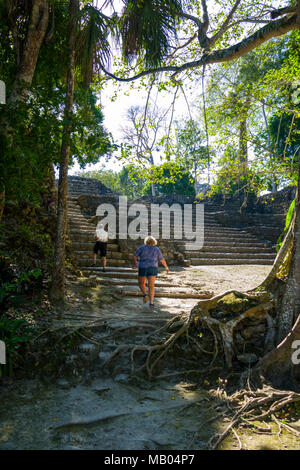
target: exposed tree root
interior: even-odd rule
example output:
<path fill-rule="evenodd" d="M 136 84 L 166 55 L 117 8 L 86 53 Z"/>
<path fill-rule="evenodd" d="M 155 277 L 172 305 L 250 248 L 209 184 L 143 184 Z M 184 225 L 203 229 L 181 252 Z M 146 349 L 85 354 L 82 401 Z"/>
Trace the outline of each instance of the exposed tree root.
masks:
<path fill-rule="evenodd" d="M 242 445 L 237 435 L 236 429 L 247 425 L 248 427 L 252 425 L 254 430 L 258 427 L 260 433 L 272 433 L 271 427 L 265 424 L 265 428 L 257 426 L 256 421 L 262 421 L 268 418 L 272 419 L 279 428 L 279 436 L 283 427 L 289 432 L 300 438 L 300 432 L 295 429 L 290 425 L 283 423 L 276 418 L 275 413 L 292 403 L 300 402 L 300 394 L 290 391 L 277 390 L 271 387 L 265 387 L 257 391 L 247 390 L 243 390 L 235 393 L 229 398 L 230 406 L 233 414 L 228 425 L 222 433 L 213 435 L 209 442 L 209 449 L 217 449 L 231 431 L 239 441 L 239 445 Z"/>
<path fill-rule="evenodd" d="M 124 344 L 117 347 L 105 364 L 106 367 L 119 353 L 130 350 L 131 366 L 131 371 L 133 375 L 145 370 L 150 379 L 156 378 L 158 365 L 178 341 L 185 343 L 187 347 L 193 354 L 194 363 L 203 364 L 203 356 L 207 356 L 208 365 L 180 371 L 174 374 L 183 373 L 207 373 L 214 367 L 216 358 L 223 354 L 227 368 L 232 368 L 232 360 L 237 351 L 234 338 L 235 331 L 243 321 L 267 321 L 269 326 L 273 326 L 271 313 L 274 307 L 272 296 L 265 292 L 254 293 L 239 292 L 235 290 L 229 290 L 210 299 L 201 300 L 187 316 L 176 316 L 163 326 L 146 335 L 144 344 Z M 230 296 L 233 296 L 233 301 L 242 306 L 240 311 L 231 314 L 224 309 L 221 320 L 213 316 L 214 312 L 222 309 L 222 302 Z M 210 338 L 207 345 L 202 343 L 198 337 L 204 335 L 199 333 L 200 329 L 206 332 L 206 338 L 210 333 Z M 136 358 L 138 353 L 146 353 L 146 357 L 142 365 L 136 366 Z M 110 336 L 114 336 L 115 332 L 103 338 L 105 340 Z M 182 355 L 180 360 L 185 360 Z"/>
<path fill-rule="evenodd" d="M 278 425 L 279 425 L 284 428 L 297 437 L 299 437 L 300 439 L 300 432 L 296 430 L 296 429 L 289 425 L 285 423 L 279 421 L 273 413 L 271 416 L 271 417 L 274 422 Z"/>

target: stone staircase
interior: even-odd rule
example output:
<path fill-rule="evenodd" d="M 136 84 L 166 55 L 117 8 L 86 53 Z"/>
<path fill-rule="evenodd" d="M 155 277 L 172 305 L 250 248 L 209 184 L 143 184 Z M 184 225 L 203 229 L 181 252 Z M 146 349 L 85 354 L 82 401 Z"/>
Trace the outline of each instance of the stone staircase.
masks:
<path fill-rule="evenodd" d="M 131 296 L 141 296 L 137 284 L 137 271 L 132 262 L 132 256 L 136 248 L 142 244 L 144 236 L 150 233 L 150 225 L 147 232 L 142 234 L 142 239 L 134 240 L 129 239 L 125 240 L 111 239 L 108 244 L 106 273 L 102 273 L 101 261 L 98 256 L 96 268 L 91 267 L 93 259 L 93 250 L 95 227 L 95 217 L 85 216 L 81 209 L 79 195 L 86 195 L 101 195 L 101 191 L 107 195 L 110 191 L 97 181 L 81 178 L 76 180 L 72 176 L 73 180 L 69 186 L 68 201 L 68 211 L 69 231 L 75 256 L 76 256 L 78 268 L 92 275 L 100 276 L 99 281 L 104 284 L 118 286 L 124 295 Z M 204 245 L 202 249 L 197 251 L 186 249 L 187 239 L 178 240 L 174 238 L 174 224 L 171 217 L 171 236 L 169 240 L 159 239 L 159 245 L 169 265 L 199 266 L 212 265 L 240 265 L 245 264 L 258 265 L 272 265 L 275 255 L 275 248 L 270 241 L 256 236 L 240 228 L 224 226 L 217 221 L 216 216 L 220 208 L 212 204 L 206 204 L 204 210 Z M 200 292 L 196 289 L 172 284 L 166 280 L 161 281 L 158 276 L 156 287 L 156 296 L 178 298 L 206 298 L 210 294 L 206 292 Z M 195 228 L 195 210 L 192 219 L 192 227 Z M 162 226 L 161 218 L 159 222 L 160 234 Z M 136 217 L 128 217 L 128 223 Z M 144 203 L 148 208 L 150 204 Z"/>
<path fill-rule="evenodd" d="M 92 249 L 95 242 L 94 238 L 95 226 L 89 219 L 83 216 L 77 197 L 69 194 L 68 199 L 68 207 L 69 233 L 71 238 L 73 250 L 77 260 L 78 268 L 87 273 L 97 276 L 97 281 L 103 285 L 115 286 L 124 296 L 131 297 L 140 297 L 142 294 L 137 285 L 137 270 L 132 264 L 132 253 L 120 251 L 120 247 L 117 240 L 110 240 L 108 244 L 107 257 L 107 265 L 106 272 L 102 271 L 100 259 L 97 258 L 97 267 L 91 267 L 92 261 Z M 158 278 L 156 285 L 156 297 L 187 299 L 201 299 L 210 297 L 209 293 L 196 288 L 187 287 L 166 281 L 162 281 Z M 140 240 L 137 245 L 140 245 Z"/>
<path fill-rule="evenodd" d="M 100 181 L 96 179 L 91 178 L 87 178 L 76 176 L 68 176 L 68 194 L 71 196 L 76 198 L 82 194 L 88 194 L 93 195 L 97 194 L 104 195 L 102 194 L 112 193 L 112 191 L 108 188 Z"/>
<path fill-rule="evenodd" d="M 172 226 L 170 240 L 159 240 L 159 244 L 170 265 L 176 263 L 176 253 L 180 255 L 186 260 L 190 260 L 190 264 L 195 265 L 230 264 L 272 264 L 275 256 L 275 248 L 269 241 L 259 238 L 245 230 L 232 227 L 225 227 L 215 221 L 214 212 L 206 212 L 204 226 L 204 245 L 202 249 L 197 251 L 193 250 L 187 251 L 186 246 L 187 240 L 175 240 Z M 84 217 L 82 213 L 76 197 L 69 195 L 68 200 L 68 214 L 71 240 L 77 259 L 79 268 L 88 268 L 92 262 L 92 250 L 94 239 L 95 225 L 91 223 L 90 218 Z M 136 248 L 142 243 L 142 239 L 134 240 L 116 240 L 110 240 L 108 245 L 107 258 L 108 266 L 119 267 L 132 266 L 132 255 Z"/>
<path fill-rule="evenodd" d="M 73 193 L 69 193 L 68 198 L 68 212 L 69 232 L 75 256 L 76 256 L 78 266 L 80 269 L 90 267 L 93 261 L 92 255 L 93 247 L 95 240 L 95 225 L 93 224 L 82 214 L 81 209 L 76 196 L 74 197 Z M 107 258 L 109 266 L 126 266 L 126 260 L 122 259 L 122 254 L 119 250 L 119 246 L 117 240 L 110 240 L 107 247 Z"/>
<path fill-rule="evenodd" d="M 268 241 L 262 238 L 261 239 L 250 233 L 245 230 L 233 227 L 226 227 L 217 222 L 215 216 L 216 212 L 208 211 L 205 206 L 204 229 L 204 245 L 202 249 L 198 251 L 192 251 L 184 250 L 185 258 L 190 260 L 192 265 L 196 265 L 247 264 L 273 264 L 275 253 L 275 247 Z"/>

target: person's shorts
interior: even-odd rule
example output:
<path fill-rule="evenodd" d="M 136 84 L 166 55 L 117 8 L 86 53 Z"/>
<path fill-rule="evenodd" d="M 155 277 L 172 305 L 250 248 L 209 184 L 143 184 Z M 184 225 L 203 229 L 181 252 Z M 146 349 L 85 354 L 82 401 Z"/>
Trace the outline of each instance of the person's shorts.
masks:
<path fill-rule="evenodd" d="M 158 268 L 156 267 L 145 267 L 147 268 L 140 267 L 138 271 L 138 276 L 141 277 L 146 277 L 157 276 L 158 272 Z"/>
<path fill-rule="evenodd" d="M 106 257 L 107 249 L 107 243 L 105 242 L 97 241 L 94 246 L 93 252 L 96 254 L 97 254 L 99 250 L 100 252 L 101 257 Z"/>

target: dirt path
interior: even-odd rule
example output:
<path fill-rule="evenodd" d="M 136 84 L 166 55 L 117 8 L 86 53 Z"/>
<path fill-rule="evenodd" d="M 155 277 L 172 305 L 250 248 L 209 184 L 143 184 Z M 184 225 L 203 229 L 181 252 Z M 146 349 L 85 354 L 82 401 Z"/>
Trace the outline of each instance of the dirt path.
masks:
<path fill-rule="evenodd" d="M 86 326 L 77 351 L 65 359 L 74 370 L 74 374 L 54 380 L 41 381 L 37 379 L 17 381 L 13 386 L 1 387 L 0 418 L 0 449 L 91 449 L 114 450 L 188 450 L 207 449 L 208 441 L 216 431 L 224 429 L 226 422 L 221 415 L 225 409 L 224 401 L 216 398 L 210 389 L 216 384 L 195 382 L 191 379 L 176 377 L 150 381 L 133 374 L 130 348 L 112 356 L 121 344 L 135 345 L 142 344 L 146 335 L 152 334 L 174 316 L 187 314 L 199 300 L 161 297 L 156 299 L 156 307 L 153 311 L 136 296 L 122 297 L 121 291 L 112 298 L 112 287 L 100 283 L 92 277 L 79 283 L 73 280 L 69 288 L 69 308 L 52 323 L 54 328 L 66 327 L 74 328 Z M 173 282 L 184 287 L 191 286 L 218 293 L 231 288 L 243 289 L 252 288 L 263 279 L 269 268 L 265 266 L 215 266 L 196 267 L 174 270 L 169 276 L 160 275 L 159 280 Z M 253 449 L 267 448 L 272 449 L 300 449 L 297 439 L 283 433 L 279 440 L 276 435 L 264 436 L 252 434 L 245 430 L 240 435 L 244 448 Z M 222 444 L 222 448 L 237 449 L 237 440 L 230 435 Z M 173 370 L 166 365 L 164 373 Z"/>

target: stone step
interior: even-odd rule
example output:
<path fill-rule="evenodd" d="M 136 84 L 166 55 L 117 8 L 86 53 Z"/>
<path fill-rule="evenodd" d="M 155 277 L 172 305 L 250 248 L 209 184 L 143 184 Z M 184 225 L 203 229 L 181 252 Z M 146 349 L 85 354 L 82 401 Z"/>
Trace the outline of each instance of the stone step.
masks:
<path fill-rule="evenodd" d="M 96 225 L 92 223 L 87 219 L 83 216 L 79 216 L 81 217 L 75 220 L 69 218 L 68 220 L 70 225 L 79 225 L 77 226 L 85 225 L 86 227 L 90 227 L 95 228 L 96 226 Z"/>
<path fill-rule="evenodd" d="M 76 216 L 81 215 L 83 215 L 81 209 L 80 204 L 77 202 L 69 202 L 67 203 L 68 211 L 68 216 L 70 217 L 74 215 Z"/>
<path fill-rule="evenodd" d="M 129 271 L 112 271 L 112 269 L 117 269 L 117 267 L 108 267 L 106 268 L 106 272 L 103 272 L 101 267 L 84 267 L 83 266 L 82 271 L 87 272 L 85 273 L 98 274 L 102 276 L 100 277 L 110 278 L 129 279 L 133 279 L 137 280 L 138 274 L 137 270 L 134 272 L 133 270 Z"/>
<path fill-rule="evenodd" d="M 249 246 L 239 247 L 231 247 L 227 246 L 221 247 L 222 251 L 220 253 L 220 247 L 210 246 L 204 246 L 201 250 L 181 250 L 185 257 L 189 258 L 193 258 L 197 257 L 201 258 L 209 256 L 210 257 L 229 257 L 234 256 L 243 257 L 248 256 L 253 258 L 256 257 L 264 258 L 267 256 L 273 257 L 276 255 L 275 251 L 270 248 L 253 247 Z M 108 245 L 107 258 L 118 259 L 131 259 L 135 250 L 131 250 L 124 252 L 120 252 L 117 250 L 110 250 Z M 77 259 L 84 259 L 89 257 L 92 252 L 92 245 L 90 244 L 88 249 L 74 249 Z M 161 248 L 164 256 L 169 257 L 175 252 L 173 250 Z M 114 247 L 118 245 L 110 245 Z"/>
<path fill-rule="evenodd" d="M 94 217 L 88 216 L 84 216 L 79 208 L 71 211 L 69 209 L 68 212 L 69 222 L 82 221 L 89 221 Z M 224 226 L 213 219 L 208 219 L 204 218 L 204 226 L 218 227 L 227 230 L 241 231 L 245 231 L 244 228 Z M 153 224 L 149 221 L 146 225 L 150 230 L 152 226 L 156 229 L 159 227 L 160 229 L 164 226 L 161 221 L 159 224 Z M 195 227 L 198 222 L 193 220 L 191 224 L 190 221 L 187 225 L 188 228 Z M 173 229 L 174 225 L 173 219 L 170 222 L 170 228 Z M 128 224 L 132 221 L 128 218 Z M 182 229 L 184 228 L 184 224 L 182 224 Z M 118 222 L 117 225 L 118 227 Z"/>
<path fill-rule="evenodd" d="M 155 287 L 155 297 L 178 298 L 187 298 L 192 299 L 190 298 L 201 299 L 207 299 L 212 297 L 212 293 L 207 292 L 200 293 L 192 289 L 183 288 L 185 289 L 175 287 L 173 288 L 165 288 Z M 131 288 L 127 285 L 126 288 L 121 290 L 123 296 L 127 296 L 142 297 L 143 295 L 141 291 L 140 291 L 138 287 L 129 289 Z"/>
<path fill-rule="evenodd" d="M 82 221 L 81 223 L 77 223 L 77 224 L 71 222 L 71 223 L 69 222 L 70 231 L 76 233 L 80 233 L 91 232 L 89 231 L 95 232 L 96 227 L 92 224 L 87 223 L 89 222 Z"/>
<path fill-rule="evenodd" d="M 226 253 L 224 254 L 233 253 L 238 253 L 257 254 L 259 253 L 264 254 L 269 254 L 276 255 L 275 251 L 271 248 L 267 247 L 254 247 L 249 245 L 241 246 L 225 246 L 227 245 L 221 246 L 209 245 L 205 245 L 201 250 L 182 250 L 186 255 L 190 255 L 200 253 L 204 253 L 206 257 L 206 255 L 221 253 Z"/>
<path fill-rule="evenodd" d="M 251 242 L 242 240 L 237 242 L 226 239 L 214 241 L 210 240 L 206 238 L 204 240 L 204 249 L 212 247 L 212 251 L 219 248 L 223 251 L 223 249 L 231 249 L 240 248 L 244 250 L 248 248 L 253 249 L 270 249 L 275 251 L 275 246 L 271 245 L 269 242 L 265 242 L 253 240 Z M 180 249 L 185 249 L 186 242 L 177 241 L 176 246 Z"/>
<path fill-rule="evenodd" d="M 73 217 L 68 216 L 69 223 L 74 224 L 78 223 L 76 224 L 82 223 L 87 224 L 92 227 L 96 225 L 89 221 L 90 219 L 87 218 L 81 214 L 79 214 L 79 215 L 75 217 L 71 216 Z"/>
<path fill-rule="evenodd" d="M 271 253 L 251 253 L 229 252 L 219 252 L 213 251 L 215 252 L 197 252 L 197 256 L 191 252 L 185 254 L 186 257 L 192 259 L 207 259 L 205 258 L 211 259 L 215 258 L 222 259 L 229 259 L 227 258 L 236 259 L 246 259 L 250 258 L 252 259 L 270 260 L 274 260 L 275 254 Z"/>
<path fill-rule="evenodd" d="M 244 264 L 257 265 L 271 265 L 273 264 L 273 260 L 261 259 L 256 259 L 248 258 L 244 259 L 222 258 L 201 259 L 197 258 L 192 258 L 191 260 L 191 264 L 199 266 L 204 265 L 240 265 Z"/>
<path fill-rule="evenodd" d="M 68 195 L 72 196 L 73 197 L 78 197 L 82 195 L 89 195 L 96 196 L 100 196 L 101 194 L 99 191 L 95 190 L 81 189 L 80 188 L 76 189 L 68 190 Z"/>
<path fill-rule="evenodd" d="M 228 231 L 248 233 L 246 229 L 241 227 L 232 227 L 224 226 L 217 222 L 209 220 L 204 220 L 204 229 L 219 229 L 223 231 Z M 95 224 L 91 221 L 92 217 L 86 217 L 81 214 L 77 214 L 73 216 L 69 216 L 69 220 L 71 223 L 80 222 L 85 222 L 95 226 Z M 165 225 L 161 224 L 154 224 L 148 223 L 150 224 L 146 224 L 146 231 L 154 231 L 158 230 L 161 232 Z M 186 226 L 182 225 L 182 231 L 186 229 L 188 230 L 195 229 L 199 224 L 194 222 L 191 224 L 186 224 Z M 174 229 L 174 224 L 172 220 L 170 223 L 170 230 L 173 231 Z M 119 224 L 117 220 L 117 229 Z M 128 219 L 128 227 L 130 222 Z"/>
<path fill-rule="evenodd" d="M 79 207 L 76 209 L 72 209 L 71 211 L 68 207 L 68 218 L 69 220 L 73 220 L 75 218 L 82 218 L 86 219 L 86 218 L 82 213 L 80 208 Z"/>
<path fill-rule="evenodd" d="M 79 182 L 69 182 L 68 187 L 68 188 L 71 193 L 73 189 L 80 189 L 92 191 L 94 190 L 99 191 L 99 185 L 96 184 L 92 182 L 90 182 L 87 184 L 86 184 Z"/>
<path fill-rule="evenodd" d="M 128 257 L 126 253 L 122 253 L 117 251 L 113 251 L 107 250 L 107 256 L 106 254 L 107 259 L 128 259 Z M 74 251 L 76 255 L 77 259 L 87 259 L 92 252 L 92 250 L 85 250 L 83 251 Z"/>
<path fill-rule="evenodd" d="M 255 237 L 250 237 L 232 236 L 228 237 L 220 236 L 210 236 L 206 235 L 204 238 L 204 244 L 213 244 L 217 243 L 222 244 L 236 244 L 256 246 L 270 246 L 269 242 L 260 240 Z M 72 241 L 76 242 L 95 243 L 94 233 L 84 233 L 80 232 L 70 232 L 70 236 Z M 158 240 L 158 244 L 166 243 L 171 242 L 180 248 L 182 246 L 184 246 L 189 243 L 193 243 L 193 239 L 192 241 L 184 239 L 183 240 L 172 239 L 168 240 Z M 143 244 L 143 239 L 134 240 L 128 239 L 127 244 L 129 249 L 132 247 Z M 118 240 L 114 239 L 110 239 L 110 243 L 114 243 Z"/>
<path fill-rule="evenodd" d="M 95 241 L 95 239 L 93 243 L 83 242 L 72 241 L 72 245 L 73 249 L 77 252 L 83 251 L 90 252 L 94 245 Z M 108 251 L 119 251 L 119 246 L 118 244 L 108 243 L 107 248 Z"/>
<path fill-rule="evenodd" d="M 105 278 L 101 276 L 101 278 L 97 277 L 97 281 L 99 281 L 99 284 L 107 285 L 126 286 L 137 286 L 138 278 L 137 274 L 136 273 L 135 277 L 129 278 L 119 278 L 107 277 Z M 174 283 L 166 282 L 157 280 L 155 284 L 155 287 L 181 287 L 182 289 L 182 286 L 178 285 L 174 285 Z M 147 286 L 147 281 L 146 284 Z"/>
<path fill-rule="evenodd" d="M 95 226 L 91 225 L 83 225 L 77 224 L 79 225 L 69 224 L 70 231 L 74 232 L 74 231 L 78 232 L 82 232 L 93 233 L 93 236 L 95 233 Z"/>
<path fill-rule="evenodd" d="M 117 274 L 115 273 L 122 274 L 124 273 L 129 274 L 136 274 L 138 271 L 136 267 L 134 266 L 128 266 L 126 267 L 107 267 L 106 270 L 106 274 L 108 273 L 112 273 Z M 161 269 L 162 272 L 165 272 L 163 271 L 165 270 Z M 97 268 L 95 269 L 99 269 L 101 268 Z"/>
<path fill-rule="evenodd" d="M 205 219 L 206 217 L 211 220 L 215 220 L 219 215 L 218 214 L 220 213 L 206 212 L 204 208 L 204 210 L 203 214 Z M 157 221 L 158 219 L 156 216 L 151 218 L 151 209 L 146 206 L 147 216 L 148 222 L 152 221 L 150 220 Z M 186 219 L 195 221 L 195 220 L 199 219 L 199 216 L 194 210 L 191 215 L 186 216 Z M 128 221 L 129 220 L 133 220 L 140 215 L 138 211 L 132 215 L 127 212 Z M 119 209 L 118 204 L 111 203 L 114 207 L 117 217 L 119 217 Z M 178 214 L 177 217 L 181 217 L 183 221 L 184 219 L 184 210 L 182 210 L 181 214 Z M 159 215 L 159 219 L 160 223 L 165 215 L 160 212 Z M 171 211 L 170 215 L 170 219 L 173 220 L 175 215 Z M 69 203 L 73 204 L 76 204 L 76 201 L 72 201 Z M 130 209 L 130 205 L 128 205 L 128 209 Z"/>
<path fill-rule="evenodd" d="M 91 219 L 91 217 L 87 217 L 82 214 L 80 207 L 76 208 L 78 209 L 74 209 L 70 210 L 68 207 L 68 217 L 70 221 L 82 220 L 86 220 L 86 221 Z"/>
<path fill-rule="evenodd" d="M 70 236 L 73 244 L 73 240 L 75 242 L 96 243 L 95 242 L 94 232 L 90 233 L 91 234 L 83 233 L 83 234 L 80 232 L 75 233 L 70 232 Z M 114 244 L 116 241 L 116 239 L 110 239 L 110 243 Z"/>
<path fill-rule="evenodd" d="M 99 188 L 97 185 L 91 184 L 87 185 L 81 184 L 69 184 L 68 187 L 68 192 L 71 196 L 73 192 L 82 191 L 90 193 L 93 192 L 100 194 Z"/>
<path fill-rule="evenodd" d="M 233 235 L 227 236 L 221 235 L 223 236 L 209 235 L 205 235 L 204 240 L 204 242 L 221 242 L 223 239 L 223 243 L 226 242 L 230 242 L 237 243 L 241 242 L 242 243 L 253 243 L 262 242 L 262 240 L 260 240 L 256 237 L 252 236 Z M 185 243 L 188 241 L 184 241 Z"/>
<path fill-rule="evenodd" d="M 207 227 L 218 228 L 226 231 L 243 232 L 247 232 L 247 229 L 245 227 L 225 226 L 221 224 L 214 221 L 204 221 L 204 228 Z M 85 222 L 91 225 L 96 225 L 94 221 L 94 217 L 85 216 L 85 215 L 81 213 L 77 213 L 72 216 L 68 214 L 69 221 L 73 223 L 76 222 Z M 165 226 L 162 224 L 156 224 L 146 223 L 142 229 L 143 230 L 148 231 L 152 229 L 153 232 L 159 230 L 161 231 Z M 184 226 L 184 224 L 181 224 L 181 229 L 184 231 L 185 227 L 189 230 L 194 229 L 200 226 L 198 222 L 189 223 Z M 168 229 L 168 224 L 171 230 L 174 230 L 174 226 L 178 227 L 178 224 L 174 225 L 173 221 L 166 225 L 166 229 Z M 118 229 L 119 224 L 118 219 L 116 225 Z M 129 226 L 130 222 L 129 220 L 127 226 Z"/>
<path fill-rule="evenodd" d="M 69 223 L 76 223 L 74 222 L 81 223 L 79 222 L 91 223 L 88 218 L 85 217 L 82 213 L 78 211 L 79 212 L 75 215 L 70 215 L 68 212 L 68 219 Z"/>
<path fill-rule="evenodd" d="M 107 258 L 107 262 L 112 268 L 112 266 L 117 267 L 124 267 L 128 266 L 128 260 L 120 259 L 113 259 Z M 92 256 L 89 258 L 82 258 L 77 260 L 77 265 L 79 268 L 84 267 L 90 267 L 92 263 Z M 101 266 L 101 263 L 98 259 L 97 262 L 98 266 Z"/>
<path fill-rule="evenodd" d="M 194 265 L 240 265 L 244 264 L 259 265 L 272 265 L 275 258 L 269 259 L 253 258 L 249 256 L 245 258 L 239 258 L 230 256 L 230 258 L 190 258 L 191 264 Z M 125 267 L 131 264 L 130 260 L 110 259 L 106 261 L 110 267 Z M 92 259 L 82 259 L 77 262 L 78 268 L 83 270 L 91 267 Z M 101 264 L 98 260 L 98 265 L 101 270 Z"/>
<path fill-rule="evenodd" d="M 208 230 L 204 230 L 204 237 L 232 237 L 237 237 L 235 236 L 242 237 L 252 240 L 256 240 L 257 238 L 256 236 L 247 232 L 235 231 L 231 231 L 215 230 L 212 229 Z M 95 228 L 92 226 L 88 226 L 83 228 L 79 227 L 75 227 L 71 225 L 70 228 L 70 233 L 75 235 L 85 235 L 95 231 Z M 139 232 L 139 238 L 144 238 L 150 233 Z M 172 231 L 170 232 L 170 239 L 174 239 Z"/>
<path fill-rule="evenodd" d="M 68 214 L 68 220 L 70 224 L 87 224 L 91 226 L 96 226 L 90 222 L 86 217 L 81 214 L 77 214 L 79 215 L 75 217 L 70 217 Z"/>

